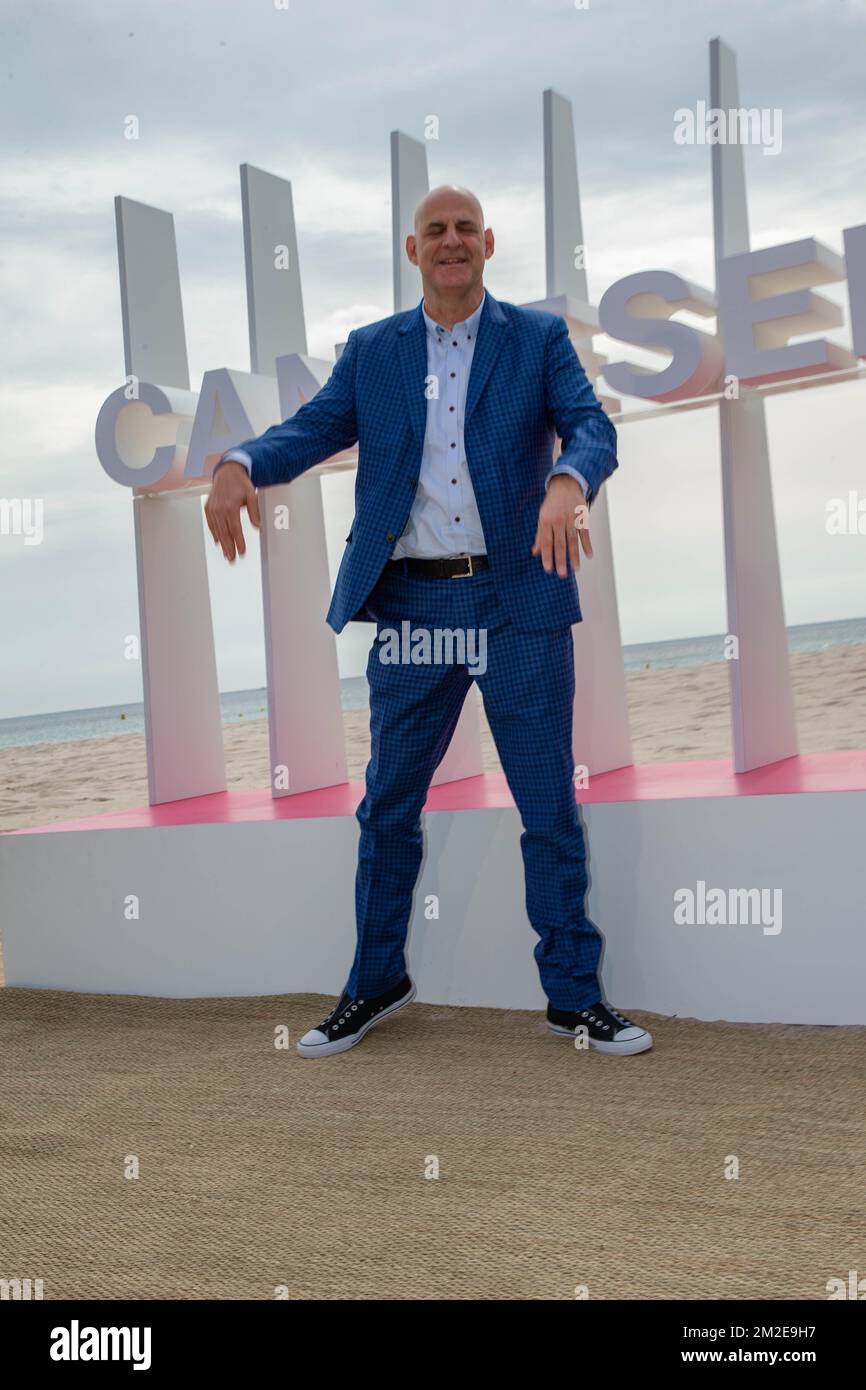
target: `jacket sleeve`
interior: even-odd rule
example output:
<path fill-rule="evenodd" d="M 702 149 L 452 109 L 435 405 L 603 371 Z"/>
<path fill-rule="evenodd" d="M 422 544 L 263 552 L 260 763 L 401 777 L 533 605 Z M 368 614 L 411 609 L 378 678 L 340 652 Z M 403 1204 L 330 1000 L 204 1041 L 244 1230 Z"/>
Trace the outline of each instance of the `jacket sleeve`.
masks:
<path fill-rule="evenodd" d="M 351 331 L 343 352 L 337 361 L 327 382 L 287 420 L 268 429 L 256 439 L 246 441 L 236 447 L 249 455 L 251 480 L 256 489 L 292 481 L 310 467 L 353 445 L 357 440 L 355 393 L 357 350 L 356 330 Z"/>
<path fill-rule="evenodd" d="M 567 325 L 563 319 L 557 317 L 546 340 L 544 377 L 546 411 L 562 442 L 561 454 L 555 466 L 564 465 L 579 472 L 588 482 L 587 502 L 591 505 L 606 478 L 618 467 L 616 452 L 616 431 L 597 398 L 568 335 Z"/>

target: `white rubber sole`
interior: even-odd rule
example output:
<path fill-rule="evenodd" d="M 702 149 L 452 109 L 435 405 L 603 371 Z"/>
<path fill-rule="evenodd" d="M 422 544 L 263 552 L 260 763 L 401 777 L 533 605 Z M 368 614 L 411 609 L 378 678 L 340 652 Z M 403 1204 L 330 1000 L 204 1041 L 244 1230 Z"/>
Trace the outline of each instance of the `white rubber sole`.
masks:
<path fill-rule="evenodd" d="M 416 987 L 413 983 L 409 992 L 402 998 L 396 1001 L 371 1019 L 354 1035 L 331 1042 L 309 1045 L 299 1041 L 296 1046 L 298 1054 L 307 1058 L 330 1056 L 350 1050 L 363 1040 L 369 1030 L 410 1003 L 416 996 Z"/>
<path fill-rule="evenodd" d="M 615 1042 L 599 1042 L 588 1037 L 588 1044 L 590 1048 L 604 1054 L 621 1056 L 634 1055 L 650 1050 L 653 1045 L 653 1039 L 650 1033 L 643 1031 L 640 1036 L 619 1043 Z M 558 1036 L 563 1036 L 574 1040 L 575 1032 L 546 1020 L 548 1030 Z"/>

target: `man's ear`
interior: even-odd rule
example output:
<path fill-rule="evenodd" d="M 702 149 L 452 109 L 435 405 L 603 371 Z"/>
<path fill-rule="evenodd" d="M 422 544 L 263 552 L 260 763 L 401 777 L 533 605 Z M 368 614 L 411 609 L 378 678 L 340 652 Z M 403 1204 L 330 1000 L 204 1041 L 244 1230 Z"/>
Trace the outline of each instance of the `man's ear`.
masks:
<path fill-rule="evenodd" d="M 413 234 L 408 234 L 406 242 L 406 253 L 409 260 L 414 265 L 418 264 L 417 256 L 416 239 Z"/>

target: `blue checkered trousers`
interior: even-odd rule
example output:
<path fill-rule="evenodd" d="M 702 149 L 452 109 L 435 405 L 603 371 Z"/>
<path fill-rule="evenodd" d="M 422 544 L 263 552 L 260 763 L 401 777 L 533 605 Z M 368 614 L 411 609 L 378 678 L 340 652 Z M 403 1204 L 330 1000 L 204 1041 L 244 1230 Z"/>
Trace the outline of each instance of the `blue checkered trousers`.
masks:
<path fill-rule="evenodd" d="M 352 332 L 327 384 L 289 419 L 241 446 L 249 456 L 252 482 L 258 488 L 288 482 L 335 453 L 358 444 L 354 518 L 326 620 L 336 632 L 354 620 L 377 623 L 366 669 L 370 692 L 371 750 L 364 795 L 356 814 L 361 827 L 356 882 L 357 946 L 347 985 L 353 997 L 371 998 L 399 982 L 405 973 L 406 937 L 423 849 L 421 814 L 432 776 L 447 749 L 472 680 L 477 682 L 506 778 L 521 818 L 527 916 L 539 939 L 534 952 L 542 985 L 553 1006 L 572 1011 L 599 1000 L 600 935 L 585 913 L 586 853 L 573 787 L 572 714 L 575 681 L 571 625 L 582 620 L 575 576 L 548 573 L 531 550 L 557 435 L 563 443 L 559 463 L 571 465 L 586 479 L 589 507 L 616 466 L 616 432 L 601 408 L 559 317 L 497 301 L 487 290 L 478 329 L 464 412 L 464 450 L 491 566 L 466 578 L 428 578 L 387 563 L 406 525 L 419 475 L 426 425 L 427 331 L 421 306 Z M 411 649 L 426 629 L 430 642 L 429 659 L 411 659 Z M 448 650 L 447 634 L 463 634 L 466 650 Z M 438 651 L 434 636 L 446 634 Z"/>

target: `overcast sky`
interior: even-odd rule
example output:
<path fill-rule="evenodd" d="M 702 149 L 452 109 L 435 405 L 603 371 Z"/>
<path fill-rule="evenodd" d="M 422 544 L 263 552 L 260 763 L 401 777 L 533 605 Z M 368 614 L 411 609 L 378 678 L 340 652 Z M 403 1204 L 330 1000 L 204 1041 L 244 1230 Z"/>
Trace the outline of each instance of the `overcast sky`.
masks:
<path fill-rule="evenodd" d="M 544 296 L 542 91 L 551 86 L 573 102 L 591 297 L 595 303 L 613 279 L 640 269 L 664 266 L 711 288 L 713 268 L 709 148 L 675 144 L 673 112 L 708 96 L 708 43 L 718 33 L 738 52 L 741 104 L 782 108 L 784 141 L 777 157 L 746 149 L 753 248 L 814 234 L 840 252 L 842 228 L 866 222 L 865 0 L 592 0 L 584 11 L 569 0 L 368 0 L 289 0 L 285 10 L 268 0 L 152 0 L 149 5 L 8 0 L 4 4 L 2 214 L 2 412 L 6 443 L 0 462 L 0 498 L 43 498 L 46 531 L 41 546 L 0 534 L 0 717 L 141 699 L 140 669 L 124 658 L 124 639 L 139 627 L 131 498 L 102 472 L 92 445 L 95 414 L 124 375 L 113 205 L 117 193 L 169 210 L 175 217 L 192 385 L 211 367 L 249 368 L 238 166 L 246 161 L 292 180 L 310 353 L 329 358 L 351 328 L 392 313 L 389 135 L 394 128 L 423 139 L 425 117 L 439 116 L 439 139 L 427 143 L 431 183 L 464 183 L 478 192 L 498 245 L 485 282 L 497 297 L 520 304 Z M 620 468 L 609 489 L 623 641 L 649 641 L 725 630 L 717 412 L 712 408 L 677 419 L 620 427 Z M 861 382 L 776 398 L 767 405 L 787 620 L 796 624 L 866 614 L 866 538 L 826 534 L 826 499 L 866 488 L 864 386 Z M 231 569 L 208 547 L 221 689 L 261 686 L 265 681 L 257 550 Z M 352 515 L 351 486 L 329 479 L 326 492 L 332 574 Z M 371 629 L 352 624 L 339 642 L 343 674 L 360 673 Z M 123 137 L 130 113 L 141 122 L 138 141 Z M 635 354 L 599 338 L 612 357 Z M 844 285 L 822 291 L 845 306 Z"/>

